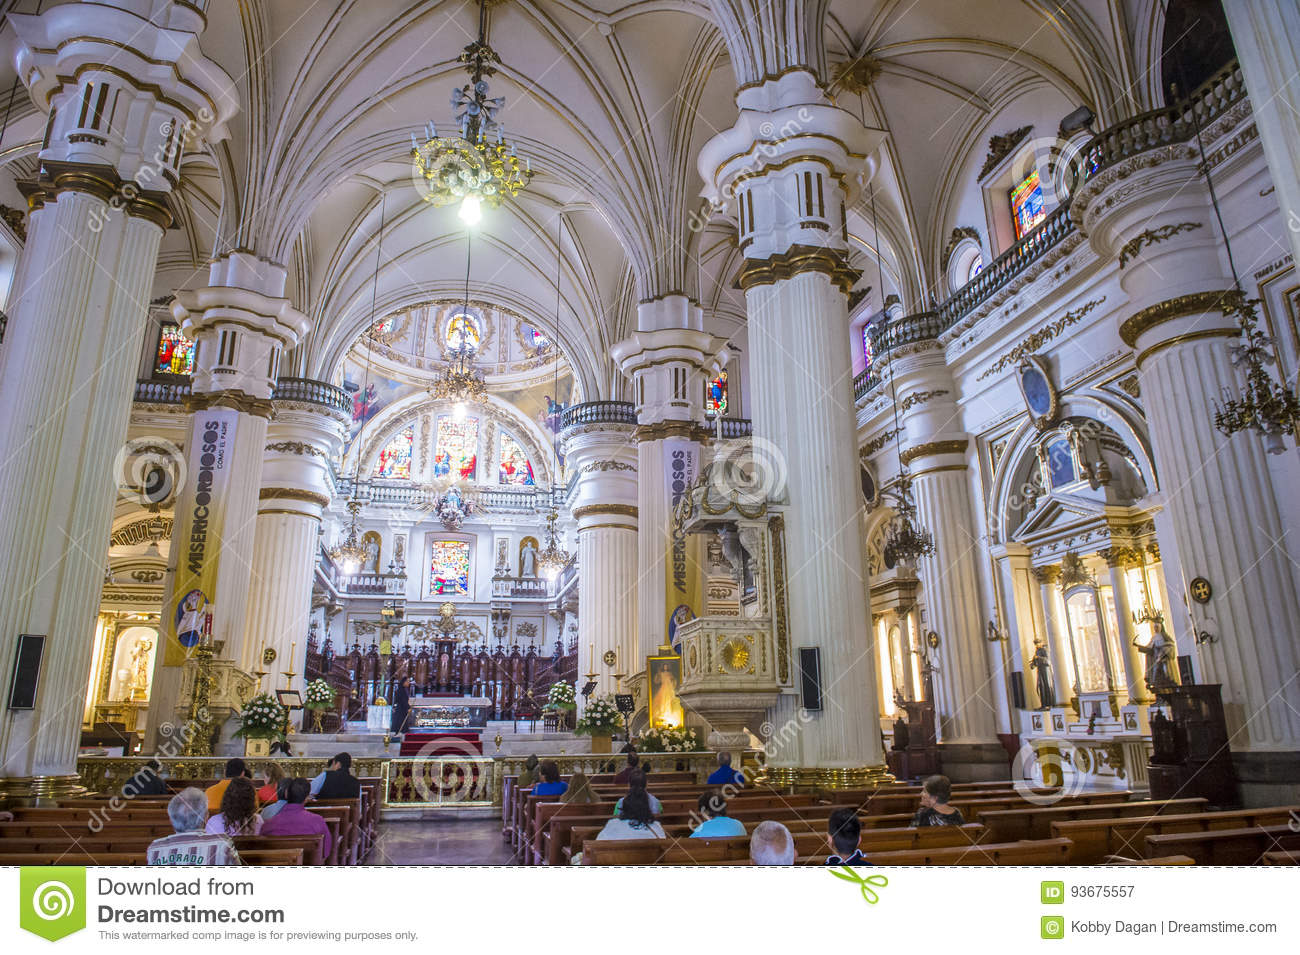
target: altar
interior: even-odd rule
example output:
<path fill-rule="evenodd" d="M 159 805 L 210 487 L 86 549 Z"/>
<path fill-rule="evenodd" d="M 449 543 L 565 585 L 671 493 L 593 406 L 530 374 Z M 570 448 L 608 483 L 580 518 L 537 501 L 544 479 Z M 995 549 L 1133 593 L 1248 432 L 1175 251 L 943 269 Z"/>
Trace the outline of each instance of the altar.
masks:
<path fill-rule="evenodd" d="M 478 697 L 440 696 L 412 697 L 406 731 L 403 736 L 400 752 L 402 756 L 417 755 L 425 757 L 482 755 L 481 734 L 486 727 L 492 707 L 491 699 Z"/>

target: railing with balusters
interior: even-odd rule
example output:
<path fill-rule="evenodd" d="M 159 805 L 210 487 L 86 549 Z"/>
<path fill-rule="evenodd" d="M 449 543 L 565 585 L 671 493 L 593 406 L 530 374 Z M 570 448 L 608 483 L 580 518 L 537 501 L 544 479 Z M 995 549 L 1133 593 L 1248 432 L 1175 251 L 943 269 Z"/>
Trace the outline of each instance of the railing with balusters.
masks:
<path fill-rule="evenodd" d="M 140 379 L 136 383 L 133 401 L 154 404 L 182 404 L 191 392 L 191 384 L 188 380 L 146 379 Z"/>
<path fill-rule="evenodd" d="M 635 407 L 631 402 L 607 400 L 578 403 L 563 410 L 561 417 L 561 430 L 580 425 L 605 423 L 637 425 Z"/>
<path fill-rule="evenodd" d="M 351 402 L 346 392 L 341 388 L 326 382 L 304 378 L 279 378 L 272 396 L 273 400 L 297 401 L 322 405 L 337 411 L 346 412 L 351 409 Z"/>

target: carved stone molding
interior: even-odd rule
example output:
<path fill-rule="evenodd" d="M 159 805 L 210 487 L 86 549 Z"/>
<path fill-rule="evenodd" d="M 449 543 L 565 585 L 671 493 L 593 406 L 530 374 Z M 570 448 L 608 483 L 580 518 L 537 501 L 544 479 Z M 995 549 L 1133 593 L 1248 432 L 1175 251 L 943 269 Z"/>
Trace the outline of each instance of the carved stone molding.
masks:
<path fill-rule="evenodd" d="M 1120 327 L 1120 337 L 1131 349 L 1142 334 L 1158 325 L 1185 316 L 1214 311 L 1224 311 L 1224 307 L 1233 301 L 1234 291 L 1226 289 L 1188 294 L 1161 302 L 1141 310 L 1123 322 Z"/>
<path fill-rule="evenodd" d="M 573 508 L 572 515 L 575 520 L 580 520 L 587 516 L 614 515 L 634 518 L 638 517 L 638 509 L 635 505 L 615 504 L 594 504 Z"/>
<path fill-rule="evenodd" d="M 746 259 L 736 282 L 738 289 L 745 290 L 760 285 L 775 283 L 805 272 L 823 272 L 846 296 L 861 277 L 862 272 L 849 266 L 844 253 L 832 249 L 802 245 L 794 245 L 788 251 L 776 254 L 764 260 Z"/>
<path fill-rule="evenodd" d="M 323 458 L 327 458 L 328 454 L 315 446 L 305 442 L 293 441 L 283 441 L 269 444 L 264 448 L 268 451 L 301 455 L 317 456 Z"/>
<path fill-rule="evenodd" d="M 1032 125 L 1026 125 L 1010 132 L 990 137 L 988 144 L 988 152 L 983 165 L 977 178 L 982 179 L 1015 149 L 1028 135 L 1033 129 Z"/>
<path fill-rule="evenodd" d="M 892 429 L 881 433 L 868 440 L 862 447 L 860 451 L 860 457 L 865 459 L 879 451 L 892 439 L 896 437 L 901 431 L 901 429 Z"/>
<path fill-rule="evenodd" d="M 969 440 L 964 438 L 931 442 L 913 446 L 900 452 L 900 459 L 905 466 L 913 461 L 925 457 L 946 454 L 957 454 L 966 452 Z"/>
<path fill-rule="evenodd" d="M 1197 222 L 1182 222 L 1168 224 L 1151 229 L 1146 229 L 1136 235 L 1121 247 L 1118 258 L 1118 264 L 1121 269 L 1125 268 L 1128 263 L 1136 257 L 1143 247 L 1158 244 L 1178 234 L 1196 229 L 1202 228 L 1204 224 Z"/>
<path fill-rule="evenodd" d="M 1001 371 L 1017 362 L 1026 355 L 1036 351 L 1044 345 L 1053 340 L 1067 328 L 1076 324 L 1102 304 L 1106 300 L 1104 295 L 1067 312 L 1059 318 L 1045 325 L 1028 336 L 992 364 L 979 375 L 977 380 L 982 380 Z"/>
<path fill-rule="evenodd" d="M 911 408 L 926 403 L 934 398 L 949 394 L 948 389 L 935 389 L 937 390 L 912 392 L 907 395 L 899 401 L 898 405 L 900 414 L 905 412 Z"/>

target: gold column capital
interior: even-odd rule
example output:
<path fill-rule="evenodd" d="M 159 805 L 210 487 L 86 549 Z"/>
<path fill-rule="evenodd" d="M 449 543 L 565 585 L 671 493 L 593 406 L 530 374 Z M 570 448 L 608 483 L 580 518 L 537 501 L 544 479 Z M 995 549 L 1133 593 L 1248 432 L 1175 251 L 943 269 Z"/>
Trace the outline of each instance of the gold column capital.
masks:
<path fill-rule="evenodd" d="M 822 272 L 830 278 L 831 282 L 847 295 L 861 276 L 862 272 L 849 266 L 846 254 L 833 249 L 803 245 L 795 245 L 783 253 L 777 253 L 766 259 L 746 259 L 736 280 L 736 287 L 744 291 L 756 286 L 771 284 L 788 279 L 805 272 Z"/>
<path fill-rule="evenodd" d="M 902 451 L 900 457 L 903 464 L 907 465 L 920 458 L 945 454 L 961 454 L 965 452 L 969 444 L 969 439 L 964 438 L 929 442 L 913 446 Z"/>
<path fill-rule="evenodd" d="M 1235 291 L 1227 289 L 1194 293 L 1180 296 L 1146 307 L 1124 321 L 1120 327 L 1120 337 L 1128 347 L 1132 348 L 1143 333 L 1159 325 L 1185 316 L 1214 311 L 1224 312 L 1224 307 L 1234 301 Z"/>

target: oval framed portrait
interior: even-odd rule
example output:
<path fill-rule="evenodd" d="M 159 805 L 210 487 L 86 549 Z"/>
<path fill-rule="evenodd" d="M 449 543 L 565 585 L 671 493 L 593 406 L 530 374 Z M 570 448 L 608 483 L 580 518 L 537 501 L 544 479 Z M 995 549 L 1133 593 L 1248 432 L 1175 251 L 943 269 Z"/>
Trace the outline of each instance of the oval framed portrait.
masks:
<path fill-rule="evenodd" d="M 1036 427 L 1041 430 L 1053 423 L 1058 412 L 1058 395 L 1047 373 L 1047 369 L 1041 358 L 1034 356 L 1028 356 L 1021 361 L 1017 368 L 1017 380 L 1028 412 Z"/>

